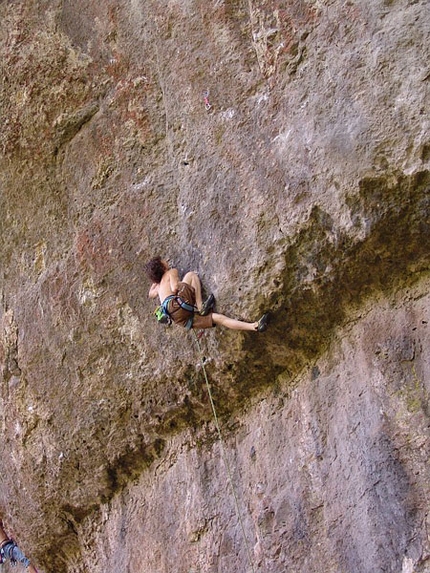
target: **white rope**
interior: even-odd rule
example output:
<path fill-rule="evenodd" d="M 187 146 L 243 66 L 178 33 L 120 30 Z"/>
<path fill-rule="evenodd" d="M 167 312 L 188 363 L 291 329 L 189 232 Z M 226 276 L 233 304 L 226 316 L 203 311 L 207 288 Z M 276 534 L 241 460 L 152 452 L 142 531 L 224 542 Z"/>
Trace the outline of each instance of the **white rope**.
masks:
<path fill-rule="evenodd" d="M 237 516 L 240 523 L 249 564 L 253 573 L 255 573 L 255 570 L 249 546 L 247 539 L 244 525 L 240 510 L 238 498 L 234 487 L 231 469 L 225 451 L 224 443 L 216 410 L 204 362 L 204 355 L 196 332 L 193 329 L 193 333 L 201 356 L 201 363 L 207 389 L 213 413 L 215 424 L 219 438 L 222 458 L 227 471 L 229 481 L 235 504 Z"/>

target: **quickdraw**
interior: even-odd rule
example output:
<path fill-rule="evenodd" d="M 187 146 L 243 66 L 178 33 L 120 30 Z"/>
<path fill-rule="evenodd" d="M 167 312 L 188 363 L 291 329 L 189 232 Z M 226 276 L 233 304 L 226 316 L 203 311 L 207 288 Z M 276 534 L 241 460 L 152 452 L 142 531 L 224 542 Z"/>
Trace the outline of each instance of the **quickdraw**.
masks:
<path fill-rule="evenodd" d="M 203 93 L 203 96 L 205 105 L 205 109 L 208 111 L 210 110 L 212 106 L 211 105 L 209 102 L 209 90 L 205 90 Z"/>

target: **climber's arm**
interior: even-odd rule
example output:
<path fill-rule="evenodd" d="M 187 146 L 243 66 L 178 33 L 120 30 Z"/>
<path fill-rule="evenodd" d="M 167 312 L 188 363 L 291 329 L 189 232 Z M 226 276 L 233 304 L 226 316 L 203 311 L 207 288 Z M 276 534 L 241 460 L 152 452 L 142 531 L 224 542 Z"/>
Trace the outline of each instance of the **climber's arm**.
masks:
<path fill-rule="evenodd" d="M 178 290 L 178 286 L 180 281 L 179 276 L 177 269 L 173 268 L 168 271 L 169 275 L 170 283 L 170 289 L 172 293 L 176 294 Z"/>
<path fill-rule="evenodd" d="M 157 297 L 159 291 L 159 287 L 160 285 L 156 283 L 153 283 L 150 288 L 148 296 L 152 299 Z"/>

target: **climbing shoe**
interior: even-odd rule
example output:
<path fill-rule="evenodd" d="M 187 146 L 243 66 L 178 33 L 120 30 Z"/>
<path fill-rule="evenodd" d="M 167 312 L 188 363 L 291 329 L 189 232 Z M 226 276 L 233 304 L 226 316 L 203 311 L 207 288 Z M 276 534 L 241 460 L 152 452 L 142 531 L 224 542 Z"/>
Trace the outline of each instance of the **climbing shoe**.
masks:
<path fill-rule="evenodd" d="M 269 313 L 265 313 L 260 319 L 258 322 L 257 329 L 258 332 L 264 332 L 267 330 L 269 321 Z"/>
<path fill-rule="evenodd" d="M 215 298 L 213 294 L 210 294 L 209 296 L 203 304 L 200 313 L 201 316 L 205 316 L 209 314 L 209 312 L 213 309 L 215 302 Z"/>

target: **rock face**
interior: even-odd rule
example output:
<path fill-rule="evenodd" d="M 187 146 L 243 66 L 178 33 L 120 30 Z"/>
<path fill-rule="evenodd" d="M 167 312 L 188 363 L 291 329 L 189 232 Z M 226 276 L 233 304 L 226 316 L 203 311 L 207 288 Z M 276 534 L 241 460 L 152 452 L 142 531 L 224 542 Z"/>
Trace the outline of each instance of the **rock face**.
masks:
<path fill-rule="evenodd" d="M 45 572 L 222 573 L 244 572 L 421 573 L 430 572 L 429 361 L 430 146 L 429 117 L 430 6 L 426 0 L 323 1 L 315 0 L 180 0 L 38 0 L 1 1 L 0 170 L 1 231 L 0 372 L 1 377 L 0 512 L 10 533 Z M 268 307 L 274 310 L 270 331 L 262 335 L 215 329 L 198 340 L 181 329 L 157 326 L 142 265 L 153 254 L 164 254 L 181 272 L 197 269 L 207 290 L 215 293 L 219 311 L 252 322 Z M 219 440 L 204 377 L 206 371 L 222 434 Z"/>

